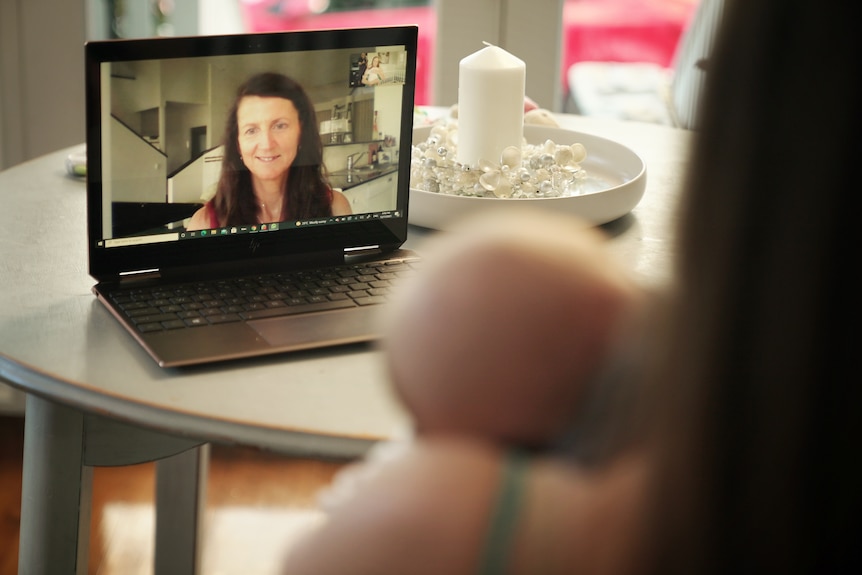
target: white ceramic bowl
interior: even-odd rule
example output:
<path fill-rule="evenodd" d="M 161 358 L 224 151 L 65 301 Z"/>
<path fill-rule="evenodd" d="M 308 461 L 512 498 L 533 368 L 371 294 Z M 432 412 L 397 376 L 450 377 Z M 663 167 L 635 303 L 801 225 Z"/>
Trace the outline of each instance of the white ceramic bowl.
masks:
<path fill-rule="evenodd" d="M 540 144 L 549 139 L 558 144 L 571 144 L 579 142 L 585 146 L 587 155 L 581 165 L 597 189 L 584 195 L 550 198 L 533 198 L 507 199 L 450 195 L 410 188 L 409 223 L 423 227 L 445 230 L 453 225 L 462 217 L 480 211 L 486 212 L 493 211 L 511 212 L 525 207 L 551 210 L 574 214 L 591 223 L 597 225 L 614 220 L 630 212 L 642 198 L 646 183 L 646 166 L 643 160 L 632 150 L 616 142 L 596 136 L 553 127 L 525 125 L 524 136 L 529 144 Z M 413 129 L 413 143 L 423 142 L 429 137 L 431 126 Z"/>

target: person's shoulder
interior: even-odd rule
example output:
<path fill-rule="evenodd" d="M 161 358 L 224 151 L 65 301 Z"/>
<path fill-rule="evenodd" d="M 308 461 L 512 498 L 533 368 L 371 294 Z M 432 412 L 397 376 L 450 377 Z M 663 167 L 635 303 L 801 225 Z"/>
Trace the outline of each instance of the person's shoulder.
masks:
<path fill-rule="evenodd" d="M 471 440 L 439 439 L 413 442 L 397 456 L 367 467 L 358 467 L 352 471 L 359 476 L 352 492 L 329 510 L 328 519 L 320 530 L 296 547 L 288 559 L 286 572 L 293 574 L 359 573 L 396 574 L 409 572 L 417 575 L 443 573 L 453 575 L 473 573 L 483 544 L 489 514 L 493 505 L 503 459 L 502 452 L 488 444 Z M 336 555 L 331 549 L 340 549 Z"/>
<path fill-rule="evenodd" d="M 542 565 L 545 573 L 585 573 L 621 574 L 635 572 L 639 557 L 648 467 L 643 453 L 625 453 L 599 467 L 587 468 L 555 455 L 545 455 L 531 460 L 529 484 L 524 493 L 527 503 L 521 507 L 517 534 L 510 558 L 510 573 L 533 574 L 536 565 Z"/>
<path fill-rule="evenodd" d="M 210 222 L 211 218 L 210 213 L 209 204 L 206 204 L 194 212 L 189 221 L 186 229 L 191 231 L 196 230 L 206 229 L 210 227 Z"/>
<path fill-rule="evenodd" d="M 386 501 L 387 512 L 379 516 L 382 527 L 396 533 L 405 529 L 426 533 L 439 531 L 438 536 L 445 536 L 454 526 L 449 522 L 459 523 L 458 529 L 467 529 L 471 523 L 469 516 L 475 516 L 479 521 L 476 527 L 484 523 L 485 513 L 490 506 L 505 452 L 487 442 L 463 438 L 418 439 L 410 443 L 396 456 L 383 462 L 364 487 L 362 495 L 351 503 L 364 507 L 377 507 Z"/>
<path fill-rule="evenodd" d="M 331 204 L 332 214 L 335 216 L 348 215 L 352 214 L 352 208 L 348 198 L 343 192 L 337 189 L 331 189 Z"/>
<path fill-rule="evenodd" d="M 545 573 L 625 573 L 633 563 L 643 480 L 643 460 L 639 457 L 623 458 L 600 470 L 586 470 L 565 459 L 547 455 L 512 457 L 514 452 L 483 441 L 464 438 L 435 438 L 406 443 L 396 453 L 348 468 L 346 477 L 336 477 L 332 489 L 343 491 L 329 508 L 326 520 L 295 547 L 287 558 L 284 574 L 345 575 L 353 573 L 435 575 L 439 573 L 473 575 L 485 564 L 506 564 L 512 574 L 534 573 L 536 565 L 543 565 Z"/>

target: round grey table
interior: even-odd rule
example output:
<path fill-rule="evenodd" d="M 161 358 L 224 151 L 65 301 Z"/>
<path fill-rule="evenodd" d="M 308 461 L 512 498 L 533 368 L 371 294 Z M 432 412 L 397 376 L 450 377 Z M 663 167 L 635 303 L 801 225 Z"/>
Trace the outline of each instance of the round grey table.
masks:
<path fill-rule="evenodd" d="M 207 443 L 242 444 L 304 457 L 343 458 L 359 456 L 375 441 L 388 438 L 410 422 L 387 388 L 380 355 L 373 345 L 356 345 L 185 369 L 160 369 L 91 295 L 92 278 L 87 275 L 85 183 L 64 173 L 68 148 L 0 172 L 0 248 L 0 379 L 26 392 L 24 475 L 19 562 L 19 572 L 29 574 L 86 572 L 92 467 L 157 461 L 157 494 L 156 573 L 194 573 L 198 568 L 198 523 L 205 484 Z M 559 115 L 560 126 L 613 139 L 633 149 L 646 161 L 648 172 L 645 196 L 631 214 L 604 226 L 613 237 L 612 246 L 648 285 L 667 281 L 672 251 L 673 211 L 686 164 L 691 133 L 651 124 L 627 123 Z M 435 232 L 412 226 L 406 247 L 420 250 L 423 239 Z"/>

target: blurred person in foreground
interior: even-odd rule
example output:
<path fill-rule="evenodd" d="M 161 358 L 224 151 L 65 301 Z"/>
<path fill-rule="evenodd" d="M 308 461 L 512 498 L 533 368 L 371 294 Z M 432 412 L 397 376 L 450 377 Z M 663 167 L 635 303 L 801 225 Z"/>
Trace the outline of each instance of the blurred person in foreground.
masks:
<path fill-rule="evenodd" d="M 862 388 L 853 376 L 862 286 L 853 264 L 858 144 L 862 115 L 859 83 L 837 81 L 853 72 L 862 41 L 849 3 L 806 0 L 728 0 L 715 49 L 707 64 L 707 88 L 678 219 L 678 254 L 673 285 L 653 299 L 639 327 L 638 367 L 615 378 L 597 378 L 588 385 L 626 390 L 604 405 L 611 426 L 596 432 L 609 440 L 587 460 L 564 449 L 530 447 L 474 431 L 417 429 L 416 437 L 397 452 L 358 467 L 364 470 L 333 502 L 326 521 L 286 557 L 285 574 L 482 574 L 627 573 L 683 574 L 859 572 L 862 568 L 862 468 L 856 455 L 862 436 Z M 604 394 L 593 389 L 570 396 L 582 408 Z M 471 279 L 490 290 L 485 274 Z"/>

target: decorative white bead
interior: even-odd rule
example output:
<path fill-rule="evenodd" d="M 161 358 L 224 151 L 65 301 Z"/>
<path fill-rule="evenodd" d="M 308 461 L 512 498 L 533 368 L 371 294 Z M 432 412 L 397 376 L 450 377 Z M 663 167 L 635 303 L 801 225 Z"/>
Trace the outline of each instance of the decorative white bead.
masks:
<path fill-rule="evenodd" d="M 491 170 L 484 173 L 479 179 L 480 184 L 488 191 L 495 191 L 500 184 L 501 178 L 501 173 L 496 170 Z"/>
<path fill-rule="evenodd" d="M 524 124 L 539 125 L 553 127 L 559 127 L 558 123 L 549 110 L 539 108 L 531 110 L 525 113 L 524 118 Z"/>
<path fill-rule="evenodd" d="M 587 153 L 584 145 L 580 143 L 575 143 L 570 146 L 573 154 L 573 162 L 578 163 L 582 162 L 586 157 Z"/>
<path fill-rule="evenodd" d="M 522 150 L 515 146 L 508 146 L 502 151 L 501 160 L 501 165 L 513 168 L 519 167 L 521 164 L 522 154 Z"/>

